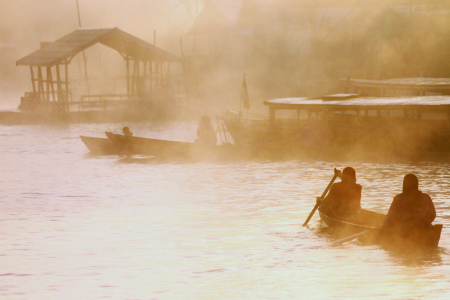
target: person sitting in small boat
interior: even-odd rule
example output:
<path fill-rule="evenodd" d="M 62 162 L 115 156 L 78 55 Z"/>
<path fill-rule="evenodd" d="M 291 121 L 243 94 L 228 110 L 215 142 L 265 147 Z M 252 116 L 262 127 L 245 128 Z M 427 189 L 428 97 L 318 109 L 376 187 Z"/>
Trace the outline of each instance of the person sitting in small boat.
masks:
<path fill-rule="evenodd" d="M 123 127 L 123 134 L 126 136 L 131 136 L 134 134 L 130 131 L 129 127 Z"/>
<path fill-rule="evenodd" d="M 418 178 L 413 174 L 407 174 L 403 180 L 403 189 L 402 193 L 395 196 L 389 210 L 381 231 L 399 234 L 409 234 L 413 229 L 429 228 L 436 216 L 436 211 L 433 203 L 431 197 L 427 194 L 420 191 Z"/>
<path fill-rule="evenodd" d="M 213 146 L 217 144 L 217 138 L 216 133 L 212 125 L 209 117 L 207 116 L 202 116 L 197 131 L 198 139 L 194 142 L 207 146 Z"/>
<path fill-rule="evenodd" d="M 341 182 L 335 183 L 332 186 L 329 193 L 320 205 L 321 211 L 331 216 L 342 218 L 350 218 L 357 217 L 361 209 L 361 196 L 362 186 L 356 183 L 356 171 L 351 167 L 347 167 L 343 169 L 341 176 Z"/>

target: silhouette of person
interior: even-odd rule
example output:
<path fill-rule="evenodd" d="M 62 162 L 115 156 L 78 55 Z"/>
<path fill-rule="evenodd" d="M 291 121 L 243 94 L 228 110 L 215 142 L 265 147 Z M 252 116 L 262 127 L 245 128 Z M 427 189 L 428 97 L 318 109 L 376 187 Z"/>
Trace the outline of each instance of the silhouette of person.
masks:
<path fill-rule="evenodd" d="M 217 144 L 217 138 L 216 133 L 212 125 L 209 117 L 207 116 L 202 116 L 200 120 L 198 129 L 197 130 L 198 140 L 197 138 L 196 143 L 199 143 L 203 145 L 209 146 L 213 146 Z"/>
<path fill-rule="evenodd" d="M 382 228 L 383 231 L 395 232 L 398 234 L 405 234 L 415 229 L 422 229 L 430 227 L 436 216 L 435 208 L 430 196 L 427 194 L 420 191 L 418 187 L 419 183 L 417 176 L 413 174 L 407 174 L 403 180 L 403 189 L 402 193 L 395 196 L 389 210 Z"/>
<path fill-rule="evenodd" d="M 130 131 L 129 127 L 123 127 L 123 134 L 126 136 L 131 136 L 134 134 Z"/>
<path fill-rule="evenodd" d="M 332 186 L 328 195 L 326 196 L 321 205 L 321 210 L 332 216 L 348 218 L 349 217 L 356 217 L 359 213 L 361 209 L 361 196 L 362 186 L 356 183 L 356 171 L 351 167 L 347 167 L 343 169 L 341 177 L 341 182 L 335 183 Z"/>

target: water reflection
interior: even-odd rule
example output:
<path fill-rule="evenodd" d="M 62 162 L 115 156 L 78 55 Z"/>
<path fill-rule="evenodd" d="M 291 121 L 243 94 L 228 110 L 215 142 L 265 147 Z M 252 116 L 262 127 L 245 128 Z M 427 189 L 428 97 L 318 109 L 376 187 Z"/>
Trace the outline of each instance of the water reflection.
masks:
<path fill-rule="evenodd" d="M 395 263 L 402 266 L 415 267 L 433 267 L 441 265 L 443 263 L 442 256 L 448 255 L 443 247 L 437 249 L 426 251 L 411 251 L 405 252 L 387 251 L 390 256 L 391 260 Z"/>

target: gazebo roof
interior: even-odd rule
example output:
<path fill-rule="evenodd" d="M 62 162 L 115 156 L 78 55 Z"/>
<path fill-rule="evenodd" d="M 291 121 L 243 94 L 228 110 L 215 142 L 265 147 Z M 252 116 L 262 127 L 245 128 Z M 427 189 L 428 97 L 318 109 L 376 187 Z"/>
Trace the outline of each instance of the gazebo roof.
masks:
<path fill-rule="evenodd" d="M 29 55 L 22 58 L 16 61 L 16 65 L 42 66 L 53 66 L 73 57 L 80 52 L 92 46 L 97 43 L 99 43 L 116 50 L 123 55 L 129 56 L 135 59 L 146 61 L 175 62 L 179 62 L 180 58 L 125 32 L 115 27 L 111 28 L 80 28 L 54 42 L 45 44 L 45 46 Z"/>

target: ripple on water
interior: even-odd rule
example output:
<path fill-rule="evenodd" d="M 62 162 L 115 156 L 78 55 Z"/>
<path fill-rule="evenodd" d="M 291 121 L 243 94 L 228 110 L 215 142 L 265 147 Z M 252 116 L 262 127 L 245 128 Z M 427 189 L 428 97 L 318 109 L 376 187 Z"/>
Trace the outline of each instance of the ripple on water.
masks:
<path fill-rule="evenodd" d="M 446 228 L 450 227 L 449 203 L 450 173 L 449 163 L 425 163 L 419 164 L 316 161 L 259 161 L 226 163 L 222 164 L 161 162 L 147 157 L 90 156 L 77 136 L 82 135 L 102 136 L 104 131 L 118 131 L 123 124 L 81 124 L 65 127 L 0 127 L 5 142 L 0 142 L 0 150 L 8 158 L 2 162 L 0 201 L 4 218 L 0 219 L 2 242 L 0 251 L 1 279 L 1 295 L 14 299 L 70 299 L 75 297 L 97 299 L 104 297 L 127 299 L 167 298 L 212 299 L 297 298 L 301 296 L 323 298 L 419 298 L 431 296 L 442 299 L 450 297 L 446 284 L 450 281 L 450 235 Z M 422 190 L 432 196 L 438 212 L 436 221 L 445 224 L 437 254 L 419 257 L 400 256 L 373 246 L 362 246 L 355 241 L 336 247 L 332 246 L 333 237 L 323 228 L 316 213 L 306 228 L 301 226 L 333 176 L 333 168 L 342 168 L 349 165 L 356 167 L 358 180 L 363 186 L 362 207 L 386 213 L 394 195 L 400 192 L 402 179 L 408 171 L 419 175 Z M 165 124 L 143 124 L 133 126 L 136 135 L 162 137 L 184 137 L 179 128 L 166 130 Z M 195 130 L 195 124 L 183 127 Z"/>

